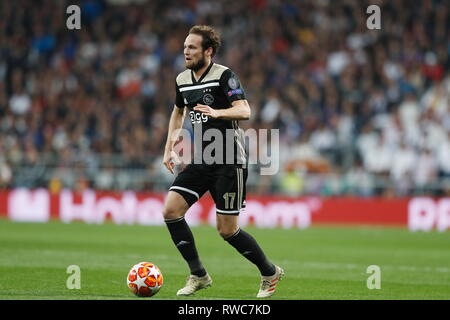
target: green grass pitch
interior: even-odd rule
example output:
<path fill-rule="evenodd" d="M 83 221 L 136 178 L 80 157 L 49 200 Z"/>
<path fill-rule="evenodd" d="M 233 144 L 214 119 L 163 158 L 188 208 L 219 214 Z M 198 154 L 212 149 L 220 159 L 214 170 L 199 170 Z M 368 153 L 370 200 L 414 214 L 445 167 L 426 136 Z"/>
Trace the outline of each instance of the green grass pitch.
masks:
<path fill-rule="evenodd" d="M 450 232 L 410 232 L 404 229 L 394 228 L 317 226 L 305 230 L 291 229 L 258 229 L 251 227 L 244 228 L 255 237 L 272 261 L 285 269 L 286 274 L 272 299 L 306 300 L 313 299 L 450 299 Z M 149 261 L 158 265 L 163 272 L 164 284 L 160 292 L 150 299 L 177 299 L 175 293 L 185 282 L 188 272 L 187 266 L 172 243 L 165 226 L 93 225 L 78 223 L 64 224 L 57 221 L 44 224 L 16 223 L 0 218 L 0 299 L 140 299 L 130 293 L 126 285 L 126 275 L 131 266 L 141 261 Z M 215 282 L 211 288 L 197 292 L 195 296 L 183 299 L 254 299 L 259 287 L 259 274 L 257 268 L 240 255 L 220 237 L 212 226 L 192 227 L 202 261 Z M 81 270 L 81 289 L 66 289 L 66 282 L 70 274 L 66 273 L 68 265 L 78 265 Z M 367 267 L 371 265 L 378 265 L 381 270 L 381 289 L 367 289 L 368 272 Z"/>

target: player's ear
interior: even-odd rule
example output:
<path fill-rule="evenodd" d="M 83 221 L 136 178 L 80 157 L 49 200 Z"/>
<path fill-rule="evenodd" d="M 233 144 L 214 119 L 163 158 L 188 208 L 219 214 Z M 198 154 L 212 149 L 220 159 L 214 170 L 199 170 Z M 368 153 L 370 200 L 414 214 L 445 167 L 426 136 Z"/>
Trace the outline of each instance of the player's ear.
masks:
<path fill-rule="evenodd" d="M 205 50 L 205 54 L 206 54 L 211 57 L 212 57 L 213 50 L 212 47 L 209 47 L 209 48 Z"/>

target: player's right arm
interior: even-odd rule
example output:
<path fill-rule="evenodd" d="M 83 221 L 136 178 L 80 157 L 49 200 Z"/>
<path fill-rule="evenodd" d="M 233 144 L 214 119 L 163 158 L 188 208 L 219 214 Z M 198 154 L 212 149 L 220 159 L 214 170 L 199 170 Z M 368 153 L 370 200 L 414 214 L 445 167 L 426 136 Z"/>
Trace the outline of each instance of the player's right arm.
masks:
<path fill-rule="evenodd" d="M 172 150 L 177 140 L 179 135 L 179 131 L 182 127 L 184 121 L 185 113 L 185 107 L 179 107 L 175 105 L 171 114 L 169 122 L 169 126 L 167 139 L 164 152 L 163 163 L 170 172 L 174 175 L 173 169 L 175 165 L 174 161 L 177 159 L 177 154 Z"/>

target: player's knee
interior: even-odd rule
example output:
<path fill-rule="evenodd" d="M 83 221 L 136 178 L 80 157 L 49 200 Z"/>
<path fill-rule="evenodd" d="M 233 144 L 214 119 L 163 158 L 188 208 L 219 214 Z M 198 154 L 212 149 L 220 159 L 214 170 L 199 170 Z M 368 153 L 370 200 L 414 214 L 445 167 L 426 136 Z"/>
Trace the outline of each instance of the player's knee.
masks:
<path fill-rule="evenodd" d="M 217 228 L 218 232 L 223 239 L 226 239 L 233 235 L 237 230 L 238 228 L 234 226 L 226 226 L 218 225 Z"/>
<path fill-rule="evenodd" d="M 163 214 L 164 220 L 170 220 L 179 218 L 183 216 L 184 214 L 181 209 L 178 209 L 172 206 L 165 206 L 163 209 Z"/>
<path fill-rule="evenodd" d="M 182 196 L 177 193 L 170 191 L 164 205 L 162 212 L 164 219 L 167 220 L 177 219 L 185 215 L 189 207 L 188 205 Z"/>

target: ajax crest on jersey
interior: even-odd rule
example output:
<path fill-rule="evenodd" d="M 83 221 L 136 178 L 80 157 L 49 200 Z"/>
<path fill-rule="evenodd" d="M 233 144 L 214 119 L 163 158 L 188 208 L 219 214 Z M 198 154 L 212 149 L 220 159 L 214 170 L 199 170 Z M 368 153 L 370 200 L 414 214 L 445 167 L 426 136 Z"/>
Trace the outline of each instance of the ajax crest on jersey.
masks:
<path fill-rule="evenodd" d="M 211 105 L 214 101 L 214 97 L 210 94 L 208 93 L 203 96 L 203 102 L 207 105 Z"/>

